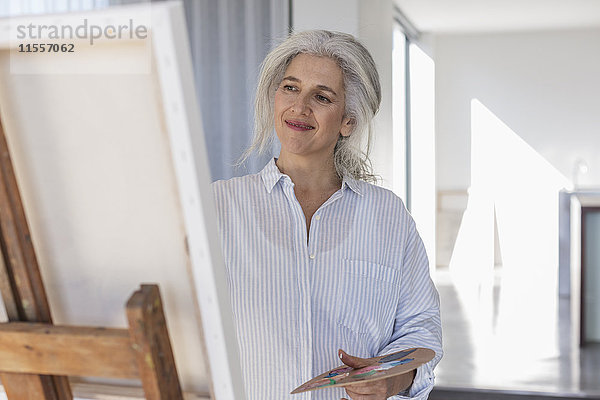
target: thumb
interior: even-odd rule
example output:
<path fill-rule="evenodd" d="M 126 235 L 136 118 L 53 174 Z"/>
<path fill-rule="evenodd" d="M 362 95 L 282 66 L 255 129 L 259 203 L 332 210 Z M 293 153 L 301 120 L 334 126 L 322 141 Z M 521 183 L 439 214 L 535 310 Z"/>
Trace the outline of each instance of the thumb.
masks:
<path fill-rule="evenodd" d="M 356 369 L 365 367 L 369 365 L 371 365 L 364 359 L 359 357 L 351 356 L 341 349 L 339 349 L 338 354 L 341 360 L 344 364 L 348 366 Z"/>

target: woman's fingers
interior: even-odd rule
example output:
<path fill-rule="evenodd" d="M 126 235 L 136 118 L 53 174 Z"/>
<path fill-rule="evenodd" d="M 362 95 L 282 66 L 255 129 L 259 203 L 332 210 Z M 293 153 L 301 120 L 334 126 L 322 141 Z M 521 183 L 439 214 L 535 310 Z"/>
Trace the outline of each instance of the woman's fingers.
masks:
<path fill-rule="evenodd" d="M 387 397 L 387 385 L 383 379 L 378 381 L 365 383 L 358 383 L 347 386 L 346 391 L 347 395 L 353 400 L 385 400 Z M 366 359 L 349 355 L 344 350 L 339 349 L 338 354 L 343 363 L 355 369 L 362 368 L 370 365 Z M 341 400 L 349 400 L 345 398 Z"/>
<path fill-rule="evenodd" d="M 338 354 L 342 362 L 347 365 L 351 367 L 356 369 L 358 368 L 362 368 L 369 365 L 369 363 L 364 359 L 359 357 L 351 356 L 341 349 L 339 349 Z"/>
<path fill-rule="evenodd" d="M 345 387 L 347 395 L 351 397 L 352 400 L 385 400 L 387 397 L 387 388 L 386 384 L 381 381 L 378 381 L 367 384 L 356 384 Z"/>
<path fill-rule="evenodd" d="M 351 400 L 386 400 L 387 397 L 383 395 L 369 394 L 366 395 L 362 394 L 353 394 L 347 393 Z"/>

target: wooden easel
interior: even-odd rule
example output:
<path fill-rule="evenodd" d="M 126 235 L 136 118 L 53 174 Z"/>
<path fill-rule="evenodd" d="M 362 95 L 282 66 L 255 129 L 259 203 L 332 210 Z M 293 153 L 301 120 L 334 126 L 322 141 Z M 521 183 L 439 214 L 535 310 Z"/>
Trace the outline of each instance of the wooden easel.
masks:
<path fill-rule="evenodd" d="M 3 127 L 0 119 L 0 246 L 2 253 L 0 261 L 0 289 L 10 323 L 0 324 L 0 377 L 9 400 L 73 400 L 67 375 L 141 379 L 147 399 L 183 399 L 166 325 L 158 287 L 154 285 L 144 285 L 130 297 L 126 307 L 129 329 L 53 326 L 50 310 L 12 164 Z"/>
<path fill-rule="evenodd" d="M 23 374 L 68 375 L 131 379 L 141 379 L 147 399 L 183 399 L 167 332 L 159 291 L 157 285 L 143 285 L 132 295 L 127 303 L 127 315 L 129 323 L 129 329 L 93 327 L 57 326 L 51 324 L 22 322 L 12 322 L 0 324 L 0 371 L 13 371 Z M 48 399 L 47 395 L 42 393 L 33 393 L 29 387 L 21 386 L 16 392 L 11 388 L 6 388 L 9 399 Z"/>

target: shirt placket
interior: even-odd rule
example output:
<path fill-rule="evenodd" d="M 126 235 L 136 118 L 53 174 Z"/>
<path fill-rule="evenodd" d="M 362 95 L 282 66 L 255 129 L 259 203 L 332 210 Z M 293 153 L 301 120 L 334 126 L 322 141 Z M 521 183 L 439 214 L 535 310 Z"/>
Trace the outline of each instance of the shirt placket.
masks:
<path fill-rule="evenodd" d="M 307 251 L 309 256 L 309 260 L 307 274 L 307 279 L 309 283 L 308 289 L 310 290 L 310 277 L 312 273 L 311 269 L 316 269 L 320 268 L 320 260 L 323 260 L 319 253 L 319 238 L 322 225 L 327 223 L 326 213 L 325 210 L 329 207 L 337 200 L 341 198 L 343 189 L 341 189 L 336 192 L 323 204 L 319 208 L 312 216 L 311 221 L 308 242 L 305 240 Z M 324 371 L 312 371 L 312 360 L 314 353 L 311 342 L 311 347 L 310 351 L 311 357 L 311 363 L 310 379 L 312 379 L 315 375 Z M 311 309 L 310 305 L 312 301 L 309 291 L 308 305 L 309 303 L 309 310 Z M 311 339 L 312 337 L 312 325 L 311 327 Z M 312 399 L 312 392 L 307 392 L 310 393 Z M 306 232 L 306 227 L 303 231 Z"/>
<path fill-rule="evenodd" d="M 310 275 L 312 269 L 318 262 L 318 232 L 323 219 L 323 210 L 341 197 L 343 189 L 337 191 L 316 211 L 311 220 L 311 228 L 307 235 L 307 230 L 304 213 L 295 195 L 293 182 L 287 178 L 284 182 L 284 191 L 294 217 L 295 227 L 295 245 L 297 257 L 297 272 L 300 297 L 299 302 L 299 321 L 301 321 L 298 331 L 302 335 L 298 338 L 302 360 L 302 383 L 314 377 L 313 367 L 312 322 Z M 302 400 L 312 400 L 312 391 L 302 393 Z"/>
<path fill-rule="evenodd" d="M 284 182 L 284 192 L 288 201 L 293 216 L 294 224 L 294 248 L 296 249 L 297 269 L 296 268 L 299 295 L 298 304 L 299 322 L 298 331 L 298 343 L 300 351 L 302 370 L 301 382 L 304 382 L 312 378 L 312 328 L 311 307 L 310 266 L 311 257 L 307 247 L 306 226 L 304 214 L 300 205 L 296 198 L 291 181 L 288 177 Z M 312 392 L 306 392 L 301 394 L 300 400 L 310 400 L 312 397 Z"/>

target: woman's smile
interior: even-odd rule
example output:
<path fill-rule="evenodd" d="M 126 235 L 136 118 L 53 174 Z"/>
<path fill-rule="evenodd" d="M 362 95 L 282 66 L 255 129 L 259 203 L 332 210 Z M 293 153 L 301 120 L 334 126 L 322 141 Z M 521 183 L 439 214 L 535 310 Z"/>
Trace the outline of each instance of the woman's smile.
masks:
<path fill-rule="evenodd" d="M 314 127 L 301 121 L 288 119 L 289 120 L 285 120 L 286 125 L 290 128 L 297 131 L 306 131 L 315 129 Z"/>

